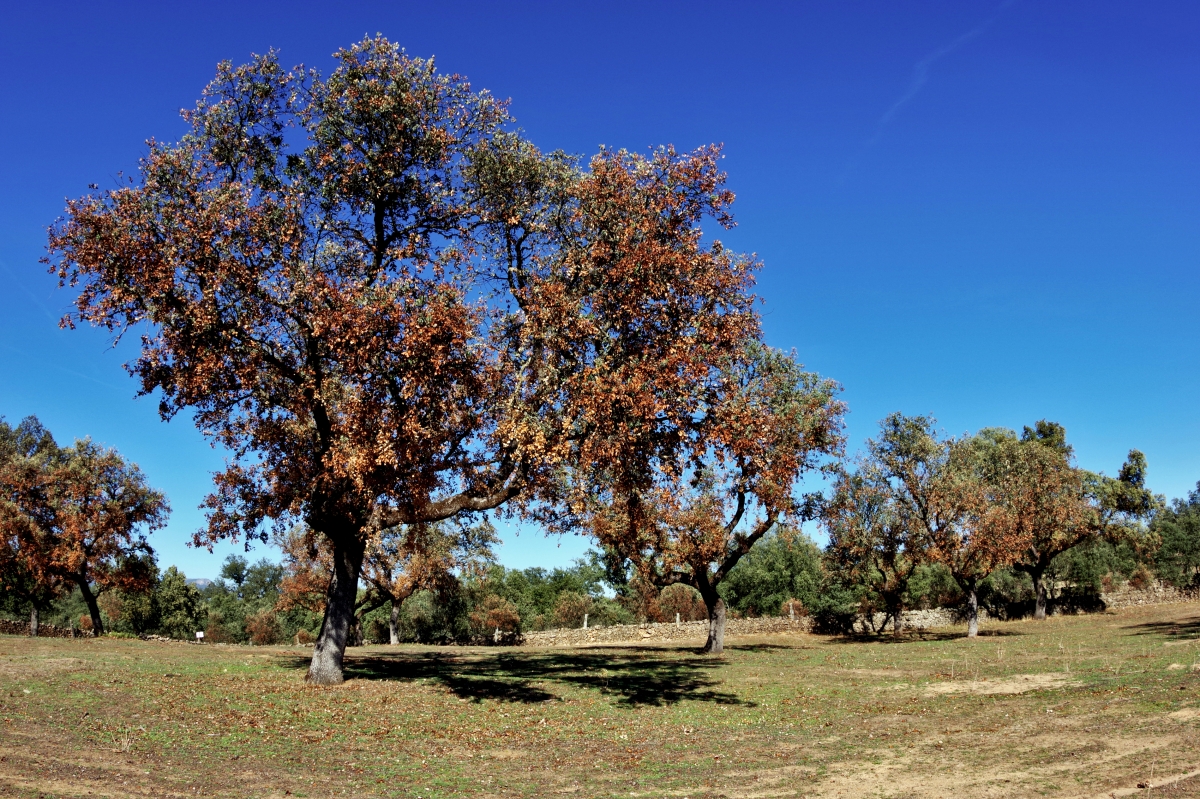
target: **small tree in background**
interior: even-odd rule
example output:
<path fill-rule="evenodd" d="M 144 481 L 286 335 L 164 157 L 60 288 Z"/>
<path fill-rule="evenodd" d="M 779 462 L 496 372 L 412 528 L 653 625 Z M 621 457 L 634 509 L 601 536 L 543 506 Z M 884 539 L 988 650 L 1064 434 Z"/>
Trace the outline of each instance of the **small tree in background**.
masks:
<path fill-rule="evenodd" d="M 884 624 L 891 620 L 895 635 L 900 634 L 910 582 L 921 565 L 929 560 L 930 530 L 920 515 L 920 504 L 914 501 L 913 488 L 922 493 L 926 472 L 911 461 L 921 453 L 919 433 L 922 423 L 895 416 L 883 420 L 879 437 L 867 441 L 867 454 L 859 460 L 853 473 L 844 471 L 839 474 L 831 501 L 824 506 L 822 519 L 829 536 L 828 557 L 832 570 L 843 584 L 856 587 L 861 592 L 860 606 L 866 618 L 871 621 L 877 608 L 885 612 Z"/>
<path fill-rule="evenodd" d="M 38 636 L 41 613 L 50 607 L 51 603 L 66 592 L 70 584 L 51 573 L 35 573 L 27 537 L 18 536 L 18 531 L 24 527 L 25 521 L 19 509 L 23 499 L 15 483 L 0 482 L 0 487 L 7 493 L 0 496 L 0 602 L 29 614 L 31 636 Z M 10 426 L 0 416 L 0 475 L 4 475 L 8 469 L 16 469 L 19 459 L 54 460 L 60 451 L 52 436 L 34 415 L 24 419 L 15 427 Z"/>
<path fill-rule="evenodd" d="M 485 520 L 472 526 L 457 520 L 452 522 L 399 526 L 383 530 L 371 539 L 364 554 L 362 576 L 369 589 L 360 592 L 354 604 L 355 630 L 352 640 L 361 640 L 363 618 L 378 607 L 390 604 L 389 639 L 392 644 L 400 643 L 400 613 L 403 602 L 419 590 L 441 593 L 457 588 L 457 573 L 480 571 L 492 560 L 491 548 L 496 540 L 494 528 Z M 298 607 L 316 613 L 323 612 L 331 576 L 332 553 L 327 543 L 307 528 L 297 527 L 276 539 L 285 555 L 284 572 L 276 609 L 284 613 Z"/>
<path fill-rule="evenodd" d="M 364 607 L 376 602 L 390 604 L 389 625 L 389 642 L 394 645 L 400 643 L 399 622 L 402 603 L 415 592 L 422 589 L 444 594 L 457 582 L 456 573 L 480 571 L 494 560 L 491 548 L 498 540 L 491 524 L 485 519 L 476 524 L 468 524 L 465 518 L 448 522 L 400 526 L 384 530 L 369 542 L 364 562 L 363 577 L 378 599 L 368 601 Z"/>
<path fill-rule="evenodd" d="M 584 594 L 572 591 L 564 591 L 558 595 L 553 609 L 550 626 L 560 628 L 573 628 L 582 626 L 585 618 L 592 610 L 593 603 L 592 598 Z"/>
<path fill-rule="evenodd" d="M 280 643 L 284 637 L 284 633 L 273 608 L 264 608 L 246 618 L 245 624 L 247 633 L 250 643 L 257 645 L 270 645 Z"/>
<path fill-rule="evenodd" d="M 642 578 L 659 587 L 681 582 L 696 588 L 705 602 L 711 627 L 703 652 L 722 652 L 726 607 L 718 588 L 746 553 L 779 522 L 803 518 L 808 512 L 794 494 L 795 482 L 808 471 L 821 468 L 825 458 L 840 453 L 843 404 L 836 399 L 837 384 L 803 370 L 793 357 L 751 341 L 740 356 L 712 374 L 706 391 L 695 399 L 695 406 L 675 408 L 663 415 L 681 422 L 650 430 L 615 465 L 590 477 L 594 493 L 586 525 L 602 546 L 628 559 Z"/>
<path fill-rule="evenodd" d="M 985 435 L 974 438 L 943 441 L 938 460 L 939 470 L 929 495 L 942 515 L 931 529 L 931 553 L 946 567 L 965 595 L 969 639 L 978 635 L 978 585 L 991 574 L 1016 562 L 1032 540 L 1030 515 L 1022 513 L 1023 509 L 1039 501 L 1038 466 L 1040 459 L 1027 457 L 1029 452 L 1009 443 L 996 444 Z"/>
<path fill-rule="evenodd" d="M 1001 429 L 982 430 L 975 440 L 979 457 L 987 464 L 994 483 L 1004 483 L 995 501 L 1005 503 L 1015 524 L 1022 526 L 1029 543 L 1012 565 L 1014 570 L 1031 575 L 1035 600 L 1034 619 L 1046 618 L 1049 591 L 1045 579 L 1056 558 L 1069 550 L 1097 539 L 1140 541 L 1139 520 L 1148 516 L 1154 506 L 1154 497 L 1144 488 L 1145 458 L 1138 450 L 1131 451 L 1116 480 L 1077 468 L 1073 462 L 1073 449 L 1066 441 L 1065 429 L 1057 423 L 1041 420 L 1032 427 L 1025 427 L 1019 442 L 1013 432 Z"/>
<path fill-rule="evenodd" d="M 204 629 L 204 618 L 200 591 L 194 586 L 187 583 L 185 575 L 172 565 L 163 574 L 155 590 L 155 598 L 158 610 L 159 621 L 158 625 L 160 633 L 169 637 L 182 640 L 192 640 L 195 632 Z"/>
<path fill-rule="evenodd" d="M 508 600 L 493 594 L 485 597 L 483 601 L 470 615 L 471 622 L 478 636 L 490 639 L 498 643 L 505 640 L 510 640 L 520 633 L 522 621 L 515 604 Z"/>
<path fill-rule="evenodd" d="M 682 621 L 697 621 L 707 618 L 707 609 L 702 597 L 694 587 L 681 583 L 677 583 L 661 589 L 658 599 L 658 605 L 661 621 L 666 622 L 672 621 L 677 617 Z"/>
<path fill-rule="evenodd" d="M 1029 574 L 1034 587 L 1034 619 L 1044 619 L 1047 613 L 1048 593 L 1045 578 L 1057 556 L 1095 537 L 1099 530 L 1097 517 L 1086 496 L 1083 472 L 1072 465 L 1073 449 L 1066 441 L 1065 429 L 1058 423 L 1040 420 L 1032 427 L 1025 426 L 1021 438 L 1023 446 L 1036 448 L 1022 453 L 1025 467 L 1020 474 L 1029 485 L 1017 500 L 1016 512 L 1024 516 L 1030 535 L 1029 546 L 1013 564 L 1013 570 Z M 1016 436 L 1009 431 L 993 430 L 997 456 L 1016 460 L 1012 442 Z"/>
<path fill-rule="evenodd" d="M 1179 588 L 1200 588 L 1200 482 L 1189 494 L 1186 499 L 1177 499 L 1155 516 L 1150 530 L 1158 537 L 1159 543 L 1155 556 L 1155 568 L 1160 579 Z"/>
<path fill-rule="evenodd" d="M 868 461 L 873 474 L 857 485 L 845 485 L 849 497 L 857 496 L 863 500 L 861 518 L 847 517 L 846 529 L 853 535 L 863 535 L 864 544 L 847 548 L 862 553 L 882 552 L 860 560 L 860 570 L 869 571 L 872 563 L 885 564 L 894 556 L 896 566 L 888 567 L 890 582 L 880 571 L 879 582 L 897 601 L 896 580 L 910 581 L 914 572 L 903 563 L 926 556 L 944 564 L 966 597 L 968 638 L 978 635 L 978 584 L 997 569 L 1012 563 L 1026 544 L 1028 536 L 1002 498 L 1013 487 L 1004 469 L 991 468 L 1000 461 L 981 458 L 977 441 L 939 438 L 933 417 L 894 414 L 883 419 L 879 436 L 872 444 Z M 842 510 L 854 508 L 854 502 L 845 502 Z"/>
<path fill-rule="evenodd" d="M 77 441 L 72 447 L 60 448 L 44 437 L 32 453 L 16 453 L 0 461 L 0 530 L 28 579 L 41 586 L 51 587 L 74 583 L 88 607 L 92 631 L 101 636 L 105 628 L 96 596 L 112 589 L 133 593 L 147 591 L 154 581 L 152 551 L 144 534 L 164 525 L 169 509 L 164 495 L 150 488 L 137 466 L 126 462 L 115 450 L 102 448 L 88 440 Z"/>

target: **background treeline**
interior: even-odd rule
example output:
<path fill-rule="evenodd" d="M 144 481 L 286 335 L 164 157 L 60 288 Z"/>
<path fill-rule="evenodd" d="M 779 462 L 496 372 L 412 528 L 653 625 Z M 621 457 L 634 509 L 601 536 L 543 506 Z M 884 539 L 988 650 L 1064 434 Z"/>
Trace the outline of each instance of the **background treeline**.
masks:
<path fill-rule="evenodd" d="M 1134 450 L 1116 479 L 1078 469 L 1061 425 L 1042 421 L 1020 434 L 994 427 L 960 439 L 940 438 L 928 416 L 886 418 L 864 453 L 841 468 L 816 514 L 830 536 L 824 550 L 796 528 L 780 526 L 754 544 L 716 587 L 731 616 L 811 615 L 818 630 L 848 630 L 855 618 L 865 617 L 880 631 L 906 609 L 979 607 L 1000 618 L 1101 609 L 1101 595 L 1125 585 L 1143 589 L 1156 581 L 1179 589 L 1200 590 L 1200 488 L 1170 503 L 1145 489 L 1146 459 Z M 166 499 L 147 486 L 136 466 L 86 440 L 63 448 L 31 417 L 13 428 L 0 421 L 1 614 L 14 618 L 121 635 L 157 634 L 191 641 L 200 630 L 210 642 L 266 644 L 313 641 L 320 628 L 332 560 L 324 541 L 302 526 L 278 537 L 283 563 L 229 556 L 216 579 L 193 584 L 174 566 L 160 571 L 143 531 L 162 525 Z M 696 621 L 710 617 L 700 592 L 683 582 L 660 587 L 630 559 L 611 549 L 592 551 L 569 568 L 516 570 L 494 563 L 495 530 L 485 520 L 470 524 L 403 525 L 383 530 L 367 546 L 351 642 L 502 643 L 533 630 L 648 622 Z M 952 510 L 962 517 L 948 554 L 932 516 L 944 520 Z"/>
<path fill-rule="evenodd" d="M 691 586 L 675 585 L 661 590 L 633 578 L 612 574 L 599 553 L 592 552 L 567 569 L 510 569 L 495 563 L 434 590 L 418 589 L 402 602 L 398 622 L 399 639 L 404 642 L 443 643 L 493 642 L 498 627 L 504 639 L 517 632 L 581 627 L 586 613 L 589 626 L 654 622 L 695 621 L 707 617 L 703 601 Z M 312 641 L 322 620 L 318 613 L 300 608 L 280 609 L 285 566 L 264 559 L 250 564 L 244 557 L 229 556 L 219 578 L 198 589 L 173 566 L 156 575 L 148 591 L 104 593 L 100 603 L 108 631 L 118 634 L 156 634 L 187 640 L 203 629 L 207 641 L 262 644 Z M 760 540 L 720 587 L 732 616 L 812 615 L 819 629 L 843 630 L 857 613 L 878 611 L 879 604 L 869 585 L 842 580 L 836 558 L 802 533 L 785 528 Z M 1200 589 L 1200 488 L 1161 510 L 1152 523 L 1156 546 L 1150 549 L 1100 540 L 1077 545 L 1053 559 L 1048 576 L 1051 611 L 1074 612 L 1101 609 L 1101 595 L 1123 587 L 1146 588 L 1156 581 L 1181 589 Z M 979 605 L 998 619 L 1032 616 L 1035 597 L 1029 574 L 1002 568 L 980 583 Z M 962 606 L 963 594 L 943 564 L 921 564 L 908 583 L 904 604 L 910 609 Z M 43 615 L 44 622 L 88 628 L 89 617 L 78 590 L 55 601 Z M 389 641 L 389 609 L 379 606 L 361 616 L 361 643 Z M 28 610 L 14 595 L 5 595 L 2 612 L 9 618 L 28 618 Z"/>

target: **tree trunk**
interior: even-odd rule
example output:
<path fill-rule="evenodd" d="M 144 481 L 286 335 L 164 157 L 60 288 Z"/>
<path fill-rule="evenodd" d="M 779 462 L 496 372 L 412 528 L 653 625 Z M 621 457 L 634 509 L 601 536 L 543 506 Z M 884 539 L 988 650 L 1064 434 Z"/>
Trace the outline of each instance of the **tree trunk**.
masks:
<path fill-rule="evenodd" d="M 968 627 L 967 638 L 973 638 L 978 636 L 978 604 L 976 587 L 973 582 L 969 587 L 967 593 L 967 617 Z"/>
<path fill-rule="evenodd" d="M 1030 571 L 1034 589 L 1035 597 L 1035 604 L 1034 619 L 1039 620 L 1045 620 L 1047 613 L 1047 589 L 1042 568 L 1037 568 Z"/>
<path fill-rule="evenodd" d="M 714 601 L 710 602 L 709 598 L 705 597 L 705 603 L 708 611 L 709 629 L 707 641 L 701 651 L 710 654 L 722 654 L 726 615 L 726 608 L 723 599 L 714 593 Z"/>
<path fill-rule="evenodd" d="M 80 588 L 84 600 L 88 608 L 93 627 L 93 636 L 98 637 L 104 635 L 104 628 L 96 596 L 92 591 L 86 577 L 78 578 L 76 581 Z"/>
<path fill-rule="evenodd" d="M 389 637 L 391 646 L 400 644 L 399 635 L 399 616 L 402 602 L 394 598 L 391 601 L 391 611 L 389 621 Z"/>
<path fill-rule="evenodd" d="M 894 636 L 900 636 L 902 632 L 902 628 L 903 624 L 902 617 L 903 610 L 898 607 L 893 610 L 893 632 Z"/>
<path fill-rule="evenodd" d="M 328 589 L 324 619 L 314 647 L 314 652 L 306 678 L 309 683 L 320 685 L 335 685 L 343 682 L 343 664 L 344 652 L 356 621 L 355 611 L 358 589 L 358 583 L 365 547 L 356 537 L 351 536 L 341 540 L 332 540 L 334 572 Z"/>
<path fill-rule="evenodd" d="M 30 615 L 30 635 L 33 637 L 38 637 L 39 633 L 39 609 L 35 603 L 32 607 Z"/>

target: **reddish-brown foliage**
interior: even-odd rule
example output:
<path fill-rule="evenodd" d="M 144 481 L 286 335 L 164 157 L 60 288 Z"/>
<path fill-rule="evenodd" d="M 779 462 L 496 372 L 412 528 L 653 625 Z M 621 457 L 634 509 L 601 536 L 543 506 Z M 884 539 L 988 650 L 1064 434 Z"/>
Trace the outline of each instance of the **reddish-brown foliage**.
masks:
<path fill-rule="evenodd" d="M 261 645 L 268 645 L 280 643 L 283 639 L 283 630 L 273 609 L 265 608 L 246 618 L 246 631 L 252 644 Z"/>
<path fill-rule="evenodd" d="M 14 453 L 0 460 L 0 535 L 12 559 L 33 584 L 52 587 L 72 583 L 79 588 L 89 608 L 92 627 L 100 635 L 104 628 L 96 595 L 114 588 L 132 592 L 146 589 L 153 579 L 150 564 L 151 551 L 144 534 L 163 525 L 170 510 L 163 495 L 150 488 L 136 465 L 125 462 L 117 452 L 84 440 L 64 449 L 52 444 L 30 454 Z"/>
<path fill-rule="evenodd" d="M 503 637 L 515 634 L 520 628 L 521 619 L 515 604 L 508 600 L 496 595 L 489 595 L 470 616 L 472 624 L 480 635 L 493 636 L 497 642 Z"/>
<path fill-rule="evenodd" d="M 620 443 L 620 458 L 612 465 L 587 476 L 593 493 L 585 522 L 604 546 L 628 559 L 645 580 L 661 586 L 682 582 L 699 590 L 713 624 L 707 649 L 721 651 L 725 606 L 715 589 L 746 552 L 779 521 L 804 519 L 810 512 L 806 501 L 796 498 L 795 483 L 808 471 L 828 466 L 827 458 L 840 453 L 843 404 L 836 398 L 837 384 L 804 371 L 791 356 L 751 341 L 697 382 L 700 389 L 657 417 L 656 422 Z"/>
<path fill-rule="evenodd" d="M 544 155 L 503 127 L 509 122 L 503 104 L 379 37 L 338 52 L 339 67 L 328 77 L 282 68 L 272 53 L 238 69 L 224 63 L 188 119 L 192 130 L 176 145 L 153 144 L 130 185 L 73 201 L 49 238 L 53 270 L 80 293 L 69 325 L 82 320 L 119 332 L 146 325 L 140 356 L 128 366 L 146 393 L 158 393 L 164 418 L 189 408 L 199 428 L 235 455 L 207 501 L 209 524 L 196 543 L 241 536 L 265 538 L 268 519 L 287 529 L 300 520 L 331 543 L 332 578 L 310 680 L 338 682 L 362 558 L 372 534 L 400 524 L 423 524 L 514 503 L 514 509 L 554 522 L 573 485 L 561 480 L 564 464 L 590 466 L 623 456 L 643 426 L 687 412 L 704 376 L 737 344 L 758 334 L 749 294 L 755 262 L 701 240 L 699 223 L 707 215 L 726 225 L 732 195 L 723 188 L 715 147 L 684 155 L 665 149 L 646 157 L 604 150 L 585 170 L 561 155 Z"/>
<path fill-rule="evenodd" d="M 660 612 L 660 618 L 655 620 L 669 622 L 674 621 L 677 615 L 681 621 L 696 621 L 707 618 L 707 611 L 703 599 L 693 587 L 679 583 L 667 586 L 661 590 L 658 600 L 658 605 Z"/>
<path fill-rule="evenodd" d="M 570 628 L 582 626 L 585 618 L 592 610 L 594 602 L 590 596 L 572 591 L 563 591 L 558 597 L 552 612 L 549 626 L 556 628 Z"/>
<path fill-rule="evenodd" d="M 795 618 L 804 617 L 809 615 L 808 609 L 799 600 L 793 599 L 788 599 L 781 604 L 780 613 L 781 616 L 795 617 Z"/>

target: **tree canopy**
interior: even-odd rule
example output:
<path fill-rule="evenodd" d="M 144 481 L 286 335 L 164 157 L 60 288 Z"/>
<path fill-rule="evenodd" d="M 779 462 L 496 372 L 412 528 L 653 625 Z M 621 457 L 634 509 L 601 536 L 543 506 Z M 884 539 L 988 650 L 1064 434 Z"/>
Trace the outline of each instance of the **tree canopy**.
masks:
<path fill-rule="evenodd" d="M 199 428 L 234 454 L 207 501 L 209 526 L 195 537 L 200 545 L 238 536 L 266 539 L 269 519 L 285 529 L 301 521 L 331 542 L 334 574 L 309 680 L 337 683 L 363 554 L 372 532 L 399 524 L 427 523 L 514 503 L 511 511 L 549 518 L 572 491 L 561 479 L 564 463 L 588 464 L 614 457 L 635 433 L 671 414 L 735 345 L 758 334 L 750 289 L 756 262 L 701 239 L 701 219 L 732 225 L 716 147 L 680 155 L 668 147 L 646 156 L 604 149 L 586 165 L 559 153 L 543 154 L 514 132 L 504 103 L 376 36 L 339 51 L 333 73 L 283 68 L 273 52 L 237 68 L 225 62 L 186 119 L 192 128 L 176 145 L 154 142 L 129 185 L 74 200 L 50 235 L 50 268 L 80 293 L 68 326 L 84 320 L 119 333 L 145 324 L 140 355 L 128 366 L 146 394 L 157 393 L 164 418 L 189 408 Z"/>

